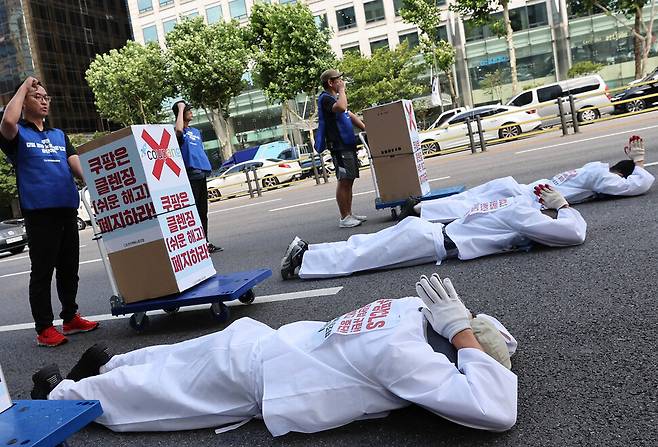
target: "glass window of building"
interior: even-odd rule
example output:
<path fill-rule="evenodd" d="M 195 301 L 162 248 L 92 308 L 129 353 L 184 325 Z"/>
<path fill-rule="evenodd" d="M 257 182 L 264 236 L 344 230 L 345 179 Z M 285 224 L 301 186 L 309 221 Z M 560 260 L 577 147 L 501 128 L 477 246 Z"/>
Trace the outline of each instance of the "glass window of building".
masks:
<path fill-rule="evenodd" d="M 152 1 L 150 0 L 138 0 L 138 9 L 139 13 L 143 13 L 145 12 L 152 11 L 153 10 Z"/>
<path fill-rule="evenodd" d="M 318 29 L 324 29 L 328 28 L 327 16 L 326 13 L 320 15 L 314 16 L 315 23 Z"/>
<path fill-rule="evenodd" d="M 403 8 L 403 0 L 393 0 L 395 16 L 400 16 L 399 10 Z"/>
<path fill-rule="evenodd" d="M 401 34 L 399 37 L 401 43 L 406 41 L 409 48 L 414 48 L 419 45 L 419 39 L 418 32 L 410 32 L 412 33 Z"/>
<path fill-rule="evenodd" d="M 371 52 L 372 53 L 379 49 L 384 48 L 388 49 L 389 45 L 388 38 L 383 38 L 381 39 L 375 40 L 370 42 L 370 46 Z"/>
<path fill-rule="evenodd" d="M 446 25 L 443 25 L 439 27 L 437 33 L 437 40 L 442 40 L 449 41 L 447 29 Z"/>
<path fill-rule="evenodd" d="M 194 11 L 190 11 L 183 14 L 180 16 L 184 19 L 189 19 L 194 18 L 199 16 L 199 12 L 196 10 L 192 10 Z"/>
<path fill-rule="evenodd" d="M 229 8 L 231 17 L 235 19 L 241 19 L 247 17 L 247 11 L 246 7 L 245 0 L 234 0 L 229 2 Z"/>
<path fill-rule="evenodd" d="M 159 2 L 160 8 L 161 8 L 173 5 L 174 4 L 174 0 L 159 0 Z"/>
<path fill-rule="evenodd" d="M 143 28 L 143 35 L 145 43 L 152 42 L 158 42 L 158 38 L 157 29 L 155 25 L 152 25 L 147 27 Z"/>
<path fill-rule="evenodd" d="M 438 6 L 442 6 L 446 5 L 447 1 L 445 0 L 435 0 L 435 5 Z"/>
<path fill-rule="evenodd" d="M 163 30 L 165 35 L 172 31 L 175 26 L 177 22 L 176 18 L 164 21 L 163 22 Z"/>
<path fill-rule="evenodd" d="M 366 23 L 369 23 L 385 19 L 385 15 L 383 3 L 383 0 L 375 0 L 363 4 L 364 8 Z"/>
<path fill-rule="evenodd" d="M 471 20 L 464 20 L 464 27 L 466 42 L 472 42 L 470 41 L 480 40 L 484 38 L 483 27 L 476 24 Z"/>
<path fill-rule="evenodd" d="M 338 28 L 339 31 L 348 29 L 353 28 L 357 26 L 355 12 L 353 7 L 349 7 L 336 11 L 336 16 Z"/>
<path fill-rule="evenodd" d="M 529 5 L 527 7 L 528 20 L 529 28 L 534 28 L 548 25 L 547 10 L 546 3 L 541 2 L 537 4 Z"/>
<path fill-rule="evenodd" d="M 353 54 L 360 55 L 360 47 L 358 43 L 356 43 L 356 44 L 348 46 L 342 48 L 342 51 L 343 55 L 349 54 L 349 53 Z"/>
<path fill-rule="evenodd" d="M 279 3 L 282 4 L 290 3 L 294 3 L 297 1 L 295 0 L 279 0 Z"/>
<path fill-rule="evenodd" d="M 210 24 L 216 23 L 223 19 L 223 13 L 221 5 L 215 5 L 217 6 L 213 6 L 206 9 L 206 15 L 207 23 Z"/>

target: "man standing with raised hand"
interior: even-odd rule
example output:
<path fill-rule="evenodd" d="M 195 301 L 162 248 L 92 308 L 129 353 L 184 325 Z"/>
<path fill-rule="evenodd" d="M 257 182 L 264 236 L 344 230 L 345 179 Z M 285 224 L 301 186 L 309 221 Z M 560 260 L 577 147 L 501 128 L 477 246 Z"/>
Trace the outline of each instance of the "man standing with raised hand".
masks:
<path fill-rule="evenodd" d="M 367 217 L 352 214 L 353 184 L 355 179 L 359 177 L 359 170 L 356 143 L 353 126 L 365 131 L 365 124 L 354 114 L 348 110 L 347 98 L 343 74 L 331 68 L 322 73 L 321 80 L 324 90 L 318 98 L 318 131 L 316 137 L 316 150 L 320 153 L 327 148 L 331 153 L 337 178 L 336 199 L 340 214 L 339 227 L 347 228 L 359 226 Z"/>
<path fill-rule="evenodd" d="M 172 111 L 176 118 L 175 129 L 188 177 L 207 242 L 209 253 L 223 251 L 221 247 L 216 246 L 208 241 L 208 201 L 207 178 L 211 171 L 211 165 L 205 152 L 202 141 L 201 132 L 197 129 L 189 126 L 193 116 L 192 107 L 183 101 L 178 101 L 172 106 Z"/>
<path fill-rule="evenodd" d="M 35 77 L 29 77 L 18 87 L 14 96 L 6 106 L 0 126 L 0 147 L 15 168 L 20 205 L 25 220 L 31 264 L 29 288 L 29 299 L 37 333 L 37 345 L 52 347 L 68 342 L 65 335 L 95 330 L 99 323 L 84 319 L 77 313 L 78 307 L 76 300 L 78 286 L 79 250 L 79 236 L 77 226 L 78 192 L 73 176 L 82 179 L 82 170 L 79 158 L 67 135 L 61 130 L 45 126 L 44 121 L 48 114 L 51 98 L 42 84 Z M 56 271 L 56 285 L 59 298 L 62 305 L 63 335 L 53 325 L 53 313 L 51 301 L 51 286 L 53 271 Z"/>

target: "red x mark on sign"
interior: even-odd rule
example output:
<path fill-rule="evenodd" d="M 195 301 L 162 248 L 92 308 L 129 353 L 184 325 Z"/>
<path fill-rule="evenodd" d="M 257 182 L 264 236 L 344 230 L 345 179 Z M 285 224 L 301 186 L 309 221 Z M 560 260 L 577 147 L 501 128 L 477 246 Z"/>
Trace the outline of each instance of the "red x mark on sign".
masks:
<path fill-rule="evenodd" d="M 175 162 L 174 160 L 169 157 L 168 147 L 171 135 L 164 129 L 160 142 L 158 143 L 150 136 L 148 132 L 144 129 L 141 136 L 144 141 L 158 154 L 152 172 L 153 176 L 159 181 L 165 164 L 172 170 L 176 176 L 180 176 L 181 169 Z"/>
<path fill-rule="evenodd" d="M 409 118 L 409 129 L 412 130 L 417 130 L 417 128 L 416 124 L 414 120 L 413 107 L 411 102 L 409 100 L 409 103 L 404 105 L 405 108 L 407 112 L 407 114 Z"/>

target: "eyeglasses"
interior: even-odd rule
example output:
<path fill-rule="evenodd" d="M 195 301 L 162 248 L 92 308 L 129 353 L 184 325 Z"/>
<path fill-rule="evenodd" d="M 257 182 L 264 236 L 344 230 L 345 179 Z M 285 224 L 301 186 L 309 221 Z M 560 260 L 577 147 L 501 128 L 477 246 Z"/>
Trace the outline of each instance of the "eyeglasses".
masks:
<path fill-rule="evenodd" d="M 44 102 L 49 103 L 50 103 L 52 99 L 52 97 L 48 95 L 34 94 L 36 95 L 29 95 L 32 97 L 38 102 L 46 101 Z"/>

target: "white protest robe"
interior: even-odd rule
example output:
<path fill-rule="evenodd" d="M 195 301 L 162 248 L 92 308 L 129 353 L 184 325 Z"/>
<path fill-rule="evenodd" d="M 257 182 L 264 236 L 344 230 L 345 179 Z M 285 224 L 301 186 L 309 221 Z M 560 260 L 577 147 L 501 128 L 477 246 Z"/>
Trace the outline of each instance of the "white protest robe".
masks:
<path fill-rule="evenodd" d="M 525 195 L 476 204 L 466 216 L 445 226 L 445 232 L 457 246 L 459 259 L 465 260 L 487 255 L 526 248 L 533 242 L 551 246 L 569 246 L 584 243 L 587 224 L 577 210 L 570 208 L 560 210 L 556 220 L 544 214 L 538 208 L 538 203 Z M 447 255 L 444 243 L 443 224 L 430 222 L 414 217 L 408 217 L 396 225 L 372 234 L 353 235 L 347 241 L 310 245 L 302 260 L 299 277 L 303 279 L 343 276 L 359 271 L 413 265 L 435 261 L 438 265 Z"/>
<path fill-rule="evenodd" d="M 526 186 L 528 195 L 534 194 L 534 186 L 541 184 L 548 184 L 555 187 L 565 198 L 571 204 L 578 203 L 596 198 L 601 195 L 620 196 L 634 196 L 646 193 L 651 187 L 655 179 L 653 175 L 643 168 L 636 165 L 631 175 L 625 178 L 609 171 L 609 164 L 600 162 L 591 162 L 580 168 L 561 173 L 549 179 L 540 179 Z"/>
<path fill-rule="evenodd" d="M 513 177 L 509 176 L 508 177 L 498 178 L 477 186 L 455 195 L 437 199 L 425 201 L 421 202 L 421 218 L 433 222 L 448 223 L 463 217 L 478 203 L 488 201 L 521 195 L 526 193 L 525 185 L 520 185 Z"/>
<path fill-rule="evenodd" d="M 49 394 L 49 399 L 99 399 L 105 412 L 96 421 L 115 431 L 168 431 L 211 427 L 261 417 L 274 437 L 293 431 L 310 433 L 337 427 L 356 420 L 384 416 L 390 411 L 415 403 L 451 421 L 474 428 L 498 431 L 509 429 L 515 422 L 517 405 L 517 376 L 480 350 L 462 349 L 458 351 L 458 368 L 443 354 L 434 352 L 425 338 L 425 321 L 419 309 L 424 304 L 418 297 L 397 300 L 381 299 L 326 323 L 305 321 L 285 325 L 276 331 L 247 317 L 238 320 L 222 331 L 178 344 L 146 348 L 112 358 L 99 375 L 76 382 L 64 380 Z M 511 354 L 516 347 L 516 341 L 496 319 Z"/>

